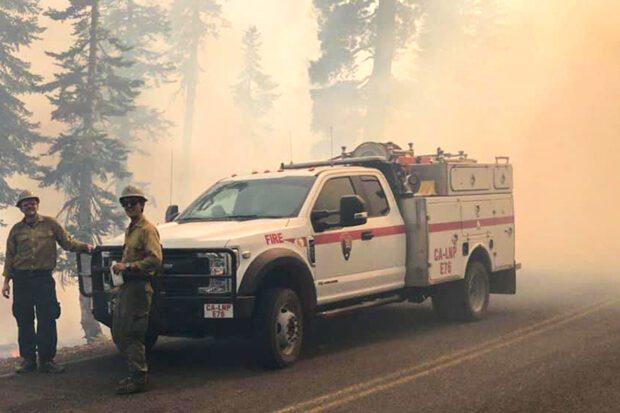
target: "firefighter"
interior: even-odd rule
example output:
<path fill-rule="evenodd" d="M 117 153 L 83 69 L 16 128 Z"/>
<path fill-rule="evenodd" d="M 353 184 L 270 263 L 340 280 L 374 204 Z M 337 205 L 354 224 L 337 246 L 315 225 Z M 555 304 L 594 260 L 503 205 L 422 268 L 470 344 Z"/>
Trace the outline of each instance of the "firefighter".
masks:
<path fill-rule="evenodd" d="M 148 370 L 145 355 L 145 337 L 147 332 L 149 312 L 152 300 L 153 290 L 150 280 L 159 273 L 162 263 L 162 250 L 158 231 L 144 216 L 144 207 L 147 199 L 141 190 L 130 185 L 123 190 L 119 200 L 127 215 L 131 221 L 125 233 L 125 240 L 122 261 L 113 265 L 112 270 L 116 273 L 122 273 L 124 282 L 116 291 L 116 298 L 113 313 L 112 336 L 117 347 L 127 362 L 129 374 L 127 378 L 120 381 L 116 390 L 116 394 L 129 394 L 144 391 L 147 380 L 147 374 Z"/>
<path fill-rule="evenodd" d="M 7 300 L 10 296 L 10 281 L 14 289 L 12 310 L 18 326 L 18 338 L 20 357 L 14 369 L 18 373 L 28 372 L 37 369 L 37 353 L 39 361 L 39 371 L 47 373 L 64 373 L 64 367 L 54 362 L 57 343 L 56 319 L 60 316 L 60 306 L 57 300 L 55 289 L 55 283 L 52 273 L 56 265 L 57 254 L 56 243 L 68 251 L 92 252 L 93 246 L 73 239 L 59 223 L 53 218 L 38 214 L 39 198 L 30 191 L 26 190 L 19 195 L 16 205 L 24 215 L 23 219 L 12 227 L 7 240 L 6 255 L 3 274 L 4 278 L 2 294 Z M 37 320 L 36 332 L 34 325 L 35 315 Z"/>

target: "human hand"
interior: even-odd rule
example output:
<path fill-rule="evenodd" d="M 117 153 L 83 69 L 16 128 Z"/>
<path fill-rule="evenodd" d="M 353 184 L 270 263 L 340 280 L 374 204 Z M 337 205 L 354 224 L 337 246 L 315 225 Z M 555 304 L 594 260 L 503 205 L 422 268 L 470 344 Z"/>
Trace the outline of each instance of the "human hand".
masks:
<path fill-rule="evenodd" d="M 93 251 L 95 247 L 91 244 L 87 244 L 87 250 L 88 254 L 92 254 Z"/>
<path fill-rule="evenodd" d="M 10 297 L 10 279 L 5 277 L 2 289 L 2 296 L 9 300 Z"/>
<path fill-rule="evenodd" d="M 119 273 L 125 270 L 126 268 L 126 264 L 122 262 L 117 262 L 119 263 L 115 263 L 112 267 L 112 271 L 114 271 L 114 273 Z"/>

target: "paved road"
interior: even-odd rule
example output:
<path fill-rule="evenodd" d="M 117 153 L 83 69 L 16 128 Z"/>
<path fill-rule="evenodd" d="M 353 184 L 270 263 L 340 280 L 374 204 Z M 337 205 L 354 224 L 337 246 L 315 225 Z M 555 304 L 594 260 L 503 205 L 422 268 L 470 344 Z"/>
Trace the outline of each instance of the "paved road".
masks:
<path fill-rule="evenodd" d="M 292 368 L 281 371 L 266 371 L 255 365 L 251 356 L 251 345 L 242 341 L 176 340 L 159 343 L 151 357 L 152 383 L 150 392 L 128 397 L 113 396 L 114 381 L 123 376 L 123 364 L 116 355 L 107 355 L 91 360 L 70 364 L 65 375 L 54 377 L 37 374 L 0 378 L 0 412 L 84 411 L 95 412 L 125 411 L 286 412 L 543 412 L 620 411 L 620 305 L 620 284 L 609 278 L 546 276 L 521 273 L 518 296 L 493 296 L 488 318 L 480 322 L 467 324 L 445 323 L 436 319 L 429 304 L 399 304 L 374 309 L 335 319 L 317 321 L 310 327 L 302 360 Z"/>

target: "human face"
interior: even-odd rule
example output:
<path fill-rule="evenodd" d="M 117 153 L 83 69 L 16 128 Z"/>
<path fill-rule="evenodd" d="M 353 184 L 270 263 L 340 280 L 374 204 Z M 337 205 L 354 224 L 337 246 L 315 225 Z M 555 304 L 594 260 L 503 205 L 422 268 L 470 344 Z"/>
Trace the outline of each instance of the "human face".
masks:
<path fill-rule="evenodd" d="M 31 218 L 37 215 L 39 203 L 36 199 L 26 199 L 20 203 L 20 209 L 26 218 Z"/>
<path fill-rule="evenodd" d="M 121 204 L 124 209 L 127 216 L 133 219 L 140 216 L 143 210 L 144 202 L 140 198 L 134 197 L 123 198 Z"/>

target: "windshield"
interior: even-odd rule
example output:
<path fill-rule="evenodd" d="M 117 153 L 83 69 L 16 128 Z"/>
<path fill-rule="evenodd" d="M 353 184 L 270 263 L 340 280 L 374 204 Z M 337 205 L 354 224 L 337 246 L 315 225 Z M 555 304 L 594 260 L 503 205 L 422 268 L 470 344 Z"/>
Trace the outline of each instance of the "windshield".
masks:
<path fill-rule="evenodd" d="M 215 185 L 202 195 L 185 210 L 175 221 L 212 220 L 233 220 L 294 217 L 298 214 L 307 195 L 316 178 L 312 176 L 301 176 L 226 182 Z"/>

